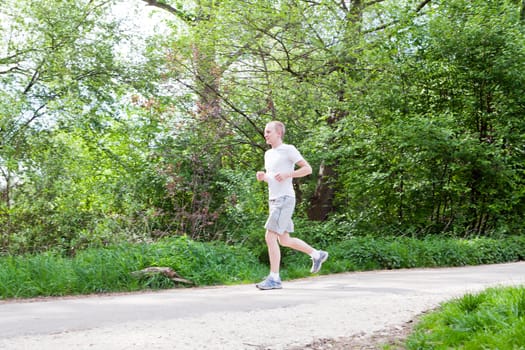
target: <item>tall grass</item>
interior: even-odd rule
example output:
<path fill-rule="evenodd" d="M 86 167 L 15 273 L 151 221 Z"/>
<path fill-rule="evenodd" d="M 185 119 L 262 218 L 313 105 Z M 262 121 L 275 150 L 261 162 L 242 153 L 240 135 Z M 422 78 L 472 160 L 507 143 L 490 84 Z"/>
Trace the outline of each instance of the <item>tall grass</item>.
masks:
<path fill-rule="evenodd" d="M 240 246 L 229 246 L 223 243 L 206 243 L 196 242 L 184 237 L 164 239 L 150 244 L 133 244 L 125 243 L 109 247 L 80 251 L 73 258 L 50 252 L 34 255 L 0 257 L 0 298 L 23 298 L 41 296 L 53 296 L 153 289 L 175 287 L 174 282 L 163 276 L 136 278 L 130 273 L 152 266 L 169 266 L 184 278 L 190 280 L 196 285 L 208 285 L 256 282 L 268 272 L 268 261 L 261 257 L 261 248 L 256 252 Z M 411 238 L 392 238 L 356 237 L 322 248 L 330 251 L 330 258 L 323 266 L 323 273 L 364 270 L 446 266 L 457 266 L 507 262 L 522 260 L 525 249 L 525 237 L 518 236 L 499 239 L 482 238 L 473 240 L 434 237 L 422 240 Z M 310 260 L 308 256 L 289 249 L 283 249 L 281 276 L 285 279 L 308 276 Z"/>
<path fill-rule="evenodd" d="M 183 237 L 158 241 L 152 244 L 123 244 L 102 249 L 90 249 L 79 252 L 73 259 L 49 252 L 37 255 L 13 256 L 0 258 L 0 298 L 14 298 L 44 296 L 58 296 L 72 294 L 82 294 L 123 291 L 133 291 L 150 288 L 168 288 L 174 286 L 173 282 L 164 276 L 137 278 L 130 273 L 151 266 L 169 266 L 182 276 L 198 285 L 209 285 L 250 281 L 263 274 L 262 267 L 249 251 L 239 247 L 232 247 L 221 244 L 207 244 L 195 242 Z"/>
<path fill-rule="evenodd" d="M 525 256 L 525 236 L 512 236 L 498 239 L 490 238 L 462 239 L 431 236 L 424 239 L 417 239 L 406 237 L 388 237 L 384 238 L 370 237 L 353 237 L 339 244 L 329 247 L 331 259 L 326 264 L 333 272 L 380 269 L 391 269 L 425 267 L 445 267 L 501 263 L 524 260 Z"/>
<path fill-rule="evenodd" d="M 421 319 L 414 332 L 407 340 L 406 349 L 525 349 L 525 287 L 507 287 L 505 288 L 492 288 L 477 294 L 469 294 L 442 305 L 440 310 L 425 316 Z"/>

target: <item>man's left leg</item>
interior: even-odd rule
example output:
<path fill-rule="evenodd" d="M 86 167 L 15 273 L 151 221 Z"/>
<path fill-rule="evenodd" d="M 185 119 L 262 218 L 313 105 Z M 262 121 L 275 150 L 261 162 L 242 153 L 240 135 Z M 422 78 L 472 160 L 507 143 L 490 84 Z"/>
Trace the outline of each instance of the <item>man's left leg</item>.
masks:
<path fill-rule="evenodd" d="M 278 240 L 281 245 L 287 247 L 300 251 L 306 254 L 310 255 L 316 250 L 313 248 L 308 244 L 302 240 L 298 238 L 293 237 L 292 238 L 288 232 L 284 232 L 282 235 L 278 236 Z"/>
<path fill-rule="evenodd" d="M 328 252 L 323 251 L 314 249 L 308 244 L 299 238 L 291 237 L 288 232 L 284 232 L 283 234 L 279 236 L 279 243 L 284 246 L 297 250 L 309 255 L 312 259 L 312 266 L 310 272 L 315 273 L 319 272 L 323 263 L 327 260 L 328 256 Z"/>

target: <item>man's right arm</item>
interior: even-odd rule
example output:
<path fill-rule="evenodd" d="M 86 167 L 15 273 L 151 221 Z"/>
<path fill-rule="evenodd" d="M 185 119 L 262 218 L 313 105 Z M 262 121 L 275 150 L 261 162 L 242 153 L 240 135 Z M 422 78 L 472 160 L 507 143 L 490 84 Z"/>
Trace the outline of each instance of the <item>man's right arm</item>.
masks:
<path fill-rule="evenodd" d="M 266 177 L 266 173 L 263 171 L 258 171 L 256 174 L 257 180 L 260 181 L 267 181 Z"/>

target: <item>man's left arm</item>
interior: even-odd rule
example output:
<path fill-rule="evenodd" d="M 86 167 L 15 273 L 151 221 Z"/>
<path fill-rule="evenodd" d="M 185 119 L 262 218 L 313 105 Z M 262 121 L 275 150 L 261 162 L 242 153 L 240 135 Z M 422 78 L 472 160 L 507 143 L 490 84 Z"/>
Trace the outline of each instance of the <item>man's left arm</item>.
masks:
<path fill-rule="evenodd" d="M 306 176 L 312 173 L 312 169 L 308 162 L 303 159 L 299 161 L 295 164 L 299 167 L 298 168 L 290 173 L 277 174 L 275 178 L 276 178 L 277 181 L 282 181 L 288 178 L 298 178 Z"/>
<path fill-rule="evenodd" d="M 312 169 L 310 165 L 307 161 L 303 159 L 295 164 L 299 167 L 291 173 L 289 177 L 296 178 L 303 177 L 311 174 L 312 173 Z"/>

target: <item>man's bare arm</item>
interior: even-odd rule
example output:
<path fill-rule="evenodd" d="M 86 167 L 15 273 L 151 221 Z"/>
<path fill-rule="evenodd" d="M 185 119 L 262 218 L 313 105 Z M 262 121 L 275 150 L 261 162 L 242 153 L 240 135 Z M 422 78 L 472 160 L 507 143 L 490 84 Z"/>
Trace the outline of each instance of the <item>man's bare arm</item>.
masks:
<path fill-rule="evenodd" d="M 306 176 L 312 173 L 312 169 L 308 162 L 306 160 L 302 160 L 296 163 L 299 168 L 290 173 L 276 174 L 275 179 L 278 181 L 282 181 L 288 178 L 298 178 Z"/>
<path fill-rule="evenodd" d="M 290 172 L 290 177 L 295 178 L 303 177 L 311 174 L 312 173 L 312 169 L 309 163 L 305 160 L 300 160 L 302 161 L 297 162 L 298 169 L 297 169 L 291 173 Z"/>

